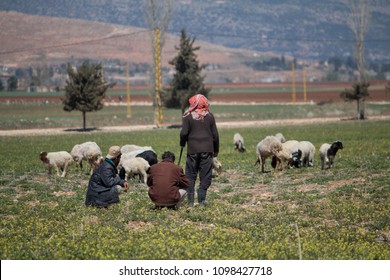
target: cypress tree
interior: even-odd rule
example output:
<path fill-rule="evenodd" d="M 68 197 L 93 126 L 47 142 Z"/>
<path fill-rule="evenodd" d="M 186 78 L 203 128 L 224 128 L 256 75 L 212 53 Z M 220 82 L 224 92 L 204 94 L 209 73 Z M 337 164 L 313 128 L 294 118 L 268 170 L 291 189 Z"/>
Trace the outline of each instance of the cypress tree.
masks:
<path fill-rule="evenodd" d="M 189 105 L 188 100 L 190 97 L 198 93 L 202 94 L 207 97 L 211 89 L 206 89 L 204 83 L 204 76 L 201 75 L 201 71 L 205 68 L 205 65 L 200 65 L 197 56 L 195 52 L 201 48 L 194 46 L 195 38 L 188 38 L 184 29 L 182 29 L 180 39 L 180 47 L 175 47 L 179 54 L 169 62 L 174 67 L 176 71 L 170 84 L 170 88 L 162 94 L 164 105 L 168 108 L 181 108 L 182 112 L 184 113 L 185 108 Z"/>
<path fill-rule="evenodd" d="M 115 85 L 112 83 L 105 83 L 102 77 L 102 64 L 91 64 L 85 62 L 77 68 L 76 72 L 69 63 L 67 67 L 69 78 L 66 82 L 65 91 L 65 99 L 63 100 L 64 110 L 69 112 L 75 110 L 81 111 L 83 116 L 83 130 L 86 130 L 86 113 L 89 112 L 101 110 L 103 107 L 103 100 L 105 97 L 105 93 L 108 88 Z"/>

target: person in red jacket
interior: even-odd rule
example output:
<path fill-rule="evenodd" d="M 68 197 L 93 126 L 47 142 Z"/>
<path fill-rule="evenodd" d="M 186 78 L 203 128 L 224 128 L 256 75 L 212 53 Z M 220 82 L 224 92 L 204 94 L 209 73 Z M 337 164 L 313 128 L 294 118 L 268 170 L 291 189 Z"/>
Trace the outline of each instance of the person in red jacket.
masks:
<path fill-rule="evenodd" d="M 189 206 L 194 206 L 195 183 L 198 173 L 200 184 L 197 192 L 199 205 L 205 205 L 207 192 L 212 180 L 212 175 L 213 157 L 217 157 L 219 152 L 219 136 L 215 120 L 213 115 L 209 110 L 209 103 L 206 97 L 201 94 L 196 94 L 189 99 L 189 103 L 190 105 L 183 115 L 182 128 L 180 132 L 180 145 L 182 149 L 187 144 L 187 153 L 185 173 L 190 182 L 190 186 L 188 190 L 188 202 Z"/>
<path fill-rule="evenodd" d="M 190 183 L 187 177 L 186 177 L 182 168 L 174 163 L 175 159 L 174 153 L 167 151 L 162 154 L 162 162 L 152 165 L 149 171 L 147 179 L 147 185 L 149 186 L 148 195 L 157 208 L 162 207 L 167 207 L 178 210 L 187 193 L 186 189 L 189 187 Z"/>

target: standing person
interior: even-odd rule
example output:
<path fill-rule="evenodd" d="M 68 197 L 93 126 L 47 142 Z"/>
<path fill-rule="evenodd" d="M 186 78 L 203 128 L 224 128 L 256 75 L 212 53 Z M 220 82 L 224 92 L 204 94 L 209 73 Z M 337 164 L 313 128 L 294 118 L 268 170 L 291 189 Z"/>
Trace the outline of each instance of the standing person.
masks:
<path fill-rule="evenodd" d="M 183 116 L 182 127 L 180 134 L 180 145 L 182 149 L 187 142 L 187 154 L 185 172 L 190 182 L 190 186 L 188 190 L 188 202 L 189 206 L 194 206 L 195 184 L 198 173 L 199 175 L 200 184 L 197 192 L 197 197 L 199 205 L 204 205 L 206 201 L 206 194 L 212 180 L 212 175 L 213 157 L 217 157 L 219 152 L 219 135 L 214 116 L 209 110 L 209 103 L 206 97 L 200 94 L 196 94 L 189 99 L 190 106 L 185 112 Z"/>
<path fill-rule="evenodd" d="M 111 146 L 109 151 L 103 162 L 93 173 L 90 178 L 87 191 L 85 204 L 88 206 L 91 205 L 93 206 L 107 208 L 111 204 L 119 202 L 119 193 L 123 187 L 126 191 L 128 188 L 128 184 L 125 180 L 121 179 L 117 173 L 117 166 L 119 163 L 121 157 L 120 146 Z"/>
<path fill-rule="evenodd" d="M 157 207 L 164 207 L 166 206 L 175 209 L 179 208 L 187 193 L 186 189 L 189 187 L 190 183 L 187 177 L 186 177 L 182 168 L 174 163 L 175 159 L 174 153 L 167 151 L 162 154 L 162 162 L 152 165 L 148 173 L 147 184 L 149 187 L 148 195 Z"/>

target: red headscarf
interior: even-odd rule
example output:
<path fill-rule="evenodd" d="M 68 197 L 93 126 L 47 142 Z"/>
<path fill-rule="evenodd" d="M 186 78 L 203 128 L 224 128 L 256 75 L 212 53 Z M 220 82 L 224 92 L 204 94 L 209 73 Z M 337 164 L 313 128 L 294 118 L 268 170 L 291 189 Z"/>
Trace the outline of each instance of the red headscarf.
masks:
<path fill-rule="evenodd" d="M 207 99 L 204 95 L 200 94 L 196 94 L 189 99 L 190 106 L 185 112 L 183 116 L 184 117 L 185 117 L 191 113 L 192 117 L 196 120 L 202 120 L 209 112 L 208 107 L 209 109 L 209 104 Z"/>

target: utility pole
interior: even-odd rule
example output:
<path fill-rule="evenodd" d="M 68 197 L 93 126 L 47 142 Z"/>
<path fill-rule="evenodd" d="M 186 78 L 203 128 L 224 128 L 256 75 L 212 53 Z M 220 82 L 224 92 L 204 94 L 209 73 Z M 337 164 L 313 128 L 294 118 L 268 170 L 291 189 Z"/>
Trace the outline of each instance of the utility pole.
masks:
<path fill-rule="evenodd" d="M 130 118 L 131 116 L 131 109 L 130 100 L 131 102 L 130 95 L 130 86 L 129 69 L 129 64 L 127 64 L 126 71 L 126 78 L 127 82 L 126 86 L 127 92 L 127 117 Z"/>
<path fill-rule="evenodd" d="M 296 101 L 296 96 L 295 81 L 295 63 L 293 60 L 292 65 L 292 103 L 295 103 Z"/>
<path fill-rule="evenodd" d="M 160 127 L 162 123 L 163 117 L 162 109 L 162 105 L 160 93 L 162 89 L 161 63 L 160 32 L 159 28 L 155 28 L 155 68 L 156 66 L 155 73 L 155 95 L 156 99 L 155 110 L 155 123 L 157 127 Z"/>
<path fill-rule="evenodd" d="M 304 103 L 308 102 L 307 101 L 306 83 L 306 66 L 304 62 L 303 64 L 303 83 Z"/>

